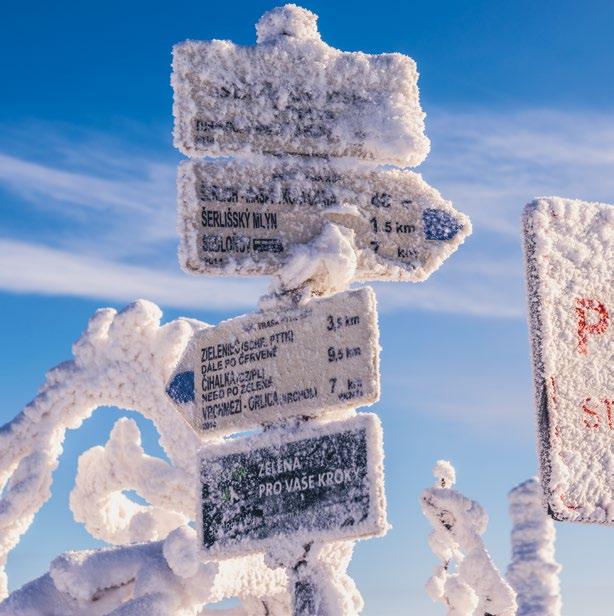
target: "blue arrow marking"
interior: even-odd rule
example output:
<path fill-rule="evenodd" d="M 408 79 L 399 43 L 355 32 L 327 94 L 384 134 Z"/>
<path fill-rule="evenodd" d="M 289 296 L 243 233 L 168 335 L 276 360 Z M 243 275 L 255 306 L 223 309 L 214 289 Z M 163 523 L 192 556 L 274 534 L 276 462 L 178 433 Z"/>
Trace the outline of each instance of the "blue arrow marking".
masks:
<path fill-rule="evenodd" d="M 193 402 L 195 398 L 194 387 L 194 371 L 187 371 L 176 374 L 167 388 L 166 392 L 175 402 L 184 404 L 189 402 Z"/>
<path fill-rule="evenodd" d="M 437 209 L 425 209 L 423 212 L 423 219 L 425 240 L 450 240 L 464 227 L 456 219 L 443 210 Z"/>

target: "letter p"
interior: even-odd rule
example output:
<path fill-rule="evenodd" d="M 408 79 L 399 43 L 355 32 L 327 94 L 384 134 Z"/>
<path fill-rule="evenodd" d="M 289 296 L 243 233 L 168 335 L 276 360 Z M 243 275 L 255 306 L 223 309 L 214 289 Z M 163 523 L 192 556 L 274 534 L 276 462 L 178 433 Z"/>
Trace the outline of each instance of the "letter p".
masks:
<path fill-rule="evenodd" d="M 576 298 L 576 308 L 575 308 L 578 320 L 577 328 L 578 336 L 578 353 L 586 355 L 587 353 L 588 335 L 598 335 L 602 334 L 607 330 L 609 323 L 609 314 L 605 305 L 597 300 L 585 298 Z M 598 319 L 595 321 L 595 315 Z"/>

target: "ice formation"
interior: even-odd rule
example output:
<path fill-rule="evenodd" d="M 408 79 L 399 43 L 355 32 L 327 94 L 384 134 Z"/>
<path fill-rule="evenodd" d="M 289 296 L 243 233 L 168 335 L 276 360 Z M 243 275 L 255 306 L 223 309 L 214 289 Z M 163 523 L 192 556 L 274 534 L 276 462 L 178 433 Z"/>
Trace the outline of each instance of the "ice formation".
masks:
<path fill-rule="evenodd" d="M 515 593 L 495 567 L 485 547 L 481 535 L 486 531 L 488 516 L 480 505 L 452 488 L 455 480 L 455 470 L 448 461 L 438 461 L 433 471 L 436 478 L 435 486 L 424 491 L 421 498 L 422 510 L 434 529 L 428 539 L 430 548 L 441 561 L 426 586 L 430 598 L 447 606 L 449 616 L 466 616 L 479 615 L 514 616 L 516 612 Z"/>
<path fill-rule="evenodd" d="M 370 55 L 359 52 L 340 52 L 322 41 L 316 27 L 317 16 L 308 10 L 289 4 L 266 13 L 257 24 L 258 44 L 251 47 L 238 46 L 229 41 L 186 41 L 174 47 L 172 84 L 174 89 L 175 145 L 188 156 L 264 153 L 327 156 L 351 156 L 407 166 L 417 165 L 427 156 L 430 144 L 424 133 L 424 115 L 419 104 L 416 65 L 412 59 L 399 53 Z"/>
<path fill-rule="evenodd" d="M 140 444 L 140 433 L 134 420 L 123 418 L 116 422 L 106 446 L 93 448 L 80 455 L 74 489 L 70 496 L 70 505 L 76 521 L 83 523 L 92 536 L 112 544 L 122 545 L 136 541 L 142 542 L 163 539 L 174 529 L 186 523 L 195 516 L 194 495 L 194 474 L 145 454 Z M 133 489 L 152 506 L 139 505 L 125 495 L 123 491 Z"/>
<path fill-rule="evenodd" d="M 536 401 L 538 413 L 541 481 L 550 513 L 555 519 L 614 525 L 614 451 L 612 447 L 614 431 L 614 363 L 612 359 L 613 335 L 614 282 L 612 278 L 612 266 L 614 262 L 614 206 L 552 197 L 538 199 L 526 207 L 524 217 L 525 248 Z"/>
<path fill-rule="evenodd" d="M 115 616 L 204 616 L 211 613 L 223 616 L 286 616 L 288 609 L 288 598 L 285 589 L 285 577 L 280 569 L 274 572 L 259 559 L 226 562 L 220 565 L 199 563 L 185 553 L 189 542 L 195 545 L 194 529 L 183 527 L 173 532 L 166 540 L 119 547 L 66 553 L 55 559 L 51 564 L 49 573 L 27 584 L 10 595 L 0 606 L 0 616 L 100 616 L 109 614 Z M 209 612 L 202 604 L 212 603 L 232 595 L 242 595 L 242 608 L 238 610 Z M 183 536 L 179 541 L 176 537 L 179 530 Z"/>
<path fill-rule="evenodd" d="M 512 561 L 508 567 L 506 578 L 517 594 L 518 616 L 561 616 L 561 601 L 558 575 L 561 568 L 555 559 L 555 549 L 554 545 L 556 533 L 553 522 L 546 514 L 541 486 L 536 478 L 532 478 L 514 488 L 509 494 L 510 512 L 513 524 L 512 535 Z"/>
<path fill-rule="evenodd" d="M 0 429 L 0 470 L 4 489 L 0 503 L 0 560 L 2 571 L 0 598 L 7 596 L 6 558 L 50 495 L 52 476 L 57 466 L 66 429 L 75 429 L 101 405 L 136 410 L 155 423 L 170 463 L 148 456 L 141 450 L 139 432 L 132 420 L 118 420 L 106 445 L 85 451 L 80 460 L 77 481 L 71 496 L 71 509 L 94 535 L 121 547 L 67 554 L 55 560 L 48 574 L 24 586 L 0 604 L 0 614 L 10 616 L 95 614 L 141 614 L 197 614 L 204 603 L 217 601 L 229 596 L 242 596 L 246 605 L 259 605 L 275 614 L 274 606 L 288 604 L 287 581 L 283 569 L 273 570 L 264 564 L 262 555 L 227 561 L 218 567 L 195 560 L 188 543 L 195 540 L 194 531 L 184 525 L 194 519 L 196 498 L 190 499 L 191 486 L 197 486 L 196 452 L 203 444 L 187 423 L 181 420 L 164 394 L 164 384 L 191 335 L 206 324 L 184 318 L 160 326 L 161 311 L 154 304 L 140 300 L 119 313 L 111 309 L 100 310 L 91 318 L 86 331 L 73 347 L 74 359 L 51 370 L 37 397 L 12 421 Z M 152 504 L 147 506 L 132 502 L 120 492 L 134 489 Z M 161 539 L 135 546 L 130 543 Z M 250 615 L 261 608 L 249 607 Z"/>

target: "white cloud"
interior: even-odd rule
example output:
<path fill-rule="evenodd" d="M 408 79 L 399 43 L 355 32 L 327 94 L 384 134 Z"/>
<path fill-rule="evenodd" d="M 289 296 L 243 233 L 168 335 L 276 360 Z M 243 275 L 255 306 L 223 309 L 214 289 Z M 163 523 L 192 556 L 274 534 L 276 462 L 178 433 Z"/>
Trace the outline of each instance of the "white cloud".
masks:
<path fill-rule="evenodd" d="M 35 293 L 51 295 L 65 295 L 95 298 L 106 301 L 129 302 L 141 297 L 172 307 L 207 309 L 253 308 L 268 286 L 265 278 L 255 279 L 192 277 L 179 271 L 173 271 L 124 264 L 13 240 L 0 238 L 0 288 L 12 292 Z M 469 291 L 463 296 L 458 296 L 454 287 L 429 282 L 426 286 L 385 283 L 378 285 L 379 307 L 385 311 L 412 308 L 429 311 L 458 313 L 480 316 L 518 317 L 518 311 L 504 303 L 498 304 L 479 288 Z"/>
<path fill-rule="evenodd" d="M 539 196 L 550 195 L 609 202 L 614 200 L 614 175 L 610 172 L 614 159 L 614 115 L 579 111 L 565 112 L 550 110 L 506 111 L 493 112 L 481 110 L 454 112 L 434 109 L 429 115 L 428 129 L 433 143 L 432 152 L 423 168 L 426 179 L 435 185 L 462 210 L 469 214 L 476 229 L 514 237 L 518 237 L 520 212 L 524 204 Z"/>
<path fill-rule="evenodd" d="M 79 296 L 124 302 L 129 302 L 141 297 L 146 298 L 167 306 L 209 309 L 244 308 L 254 308 L 258 297 L 267 289 L 264 281 L 192 277 L 179 272 L 175 274 L 149 268 L 122 264 L 55 249 L 7 239 L 0 239 L 0 288 L 13 292 Z"/>
<path fill-rule="evenodd" d="M 53 230 L 40 244 L 36 233 L 26 233 L 8 217 L 0 221 L 5 239 L 0 241 L 0 288 L 15 292 L 66 294 L 122 301 L 145 296 L 168 306 L 225 308 L 250 306 L 266 285 L 266 280 L 191 278 L 180 272 L 176 265 L 175 196 L 175 165 L 106 138 L 76 139 L 49 131 L 48 157 L 41 162 L 41 148 L 28 154 L 24 133 L 19 136 L 19 155 L 0 150 L 0 186 L 31 215 L 54 213 Z M 434 108 L 429 115 L 428 129 L 434 146 L 428 161 L 420 168 L 426 179 L 472 218 L 475 233 L 427 283 L 377 285 L 381 310 L 415 309 L 517 319 L 524 314 L 519 218 L 523 205 L 537 195 L 549 194 L 603 201 L 614 201 L 614 115 L 548 111 L 496 112 L 477 110 L 456 112 Z"/>

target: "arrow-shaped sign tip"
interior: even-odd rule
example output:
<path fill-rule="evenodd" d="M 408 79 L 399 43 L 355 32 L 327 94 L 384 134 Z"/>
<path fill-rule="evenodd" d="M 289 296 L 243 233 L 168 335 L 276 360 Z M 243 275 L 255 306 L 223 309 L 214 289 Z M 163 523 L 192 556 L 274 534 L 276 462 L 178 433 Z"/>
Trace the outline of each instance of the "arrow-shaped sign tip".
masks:
<path fill-rule="evenodd" d="M 423 212 L 424 235 L 426 240 L 439 240 L 446 241 L 451 239 L 464 227 L 461 223 L 447 212 L 440 209 L 425 209 Z"/>
<path fill-rule="evenodd" d="M 175 375 L 167 387 L 166 392 L 176 403 L 185 404 L 195 401 L 194 371 L 185 371 Z"/>

